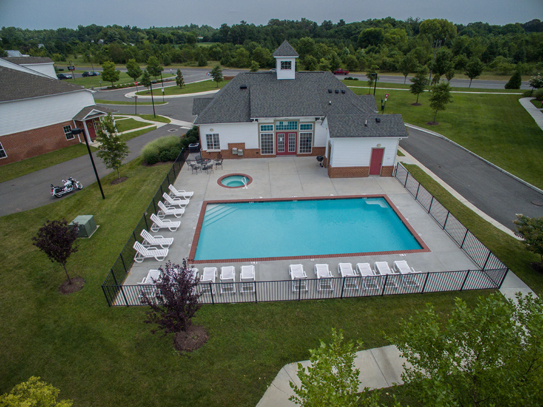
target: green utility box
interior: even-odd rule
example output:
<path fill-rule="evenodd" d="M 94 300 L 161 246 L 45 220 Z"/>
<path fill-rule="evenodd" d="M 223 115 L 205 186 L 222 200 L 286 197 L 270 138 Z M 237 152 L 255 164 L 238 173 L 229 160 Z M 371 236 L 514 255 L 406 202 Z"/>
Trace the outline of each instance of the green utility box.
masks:
<path fill-rule="evenodd" d="M 73 226 L 75 222 L 78 224 L 79 232 L 78 237 L 90 237 L 94 232 L 97 228 L 93 215 L 79 215 L 68 225 Z"/>

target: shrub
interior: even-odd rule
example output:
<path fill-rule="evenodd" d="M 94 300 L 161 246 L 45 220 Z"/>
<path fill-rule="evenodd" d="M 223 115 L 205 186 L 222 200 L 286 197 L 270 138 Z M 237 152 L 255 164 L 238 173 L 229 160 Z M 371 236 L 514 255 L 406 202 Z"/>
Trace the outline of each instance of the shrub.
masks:
<path fill-rule="evenodd" d="M 538 89 L 534 94 L 535 98 L 539 101 L 543 101 L 543 87 L 542 89 Z"/>
<path fill-rule="evenodd" d="M 519 71 L 516 71 L 512 76 L 505 86 L 505 89 L 520 89 L 520 88 L 522 81 L 521 75 Z"/>
<path fill-rule="evenodd" d="M 168 136 L 159 138 L 145 145 L 142 151 L 142 157 L 148 165 L 152 165 L 160 161 L 165 162 L 175 160 L 179 154 L 182 146 L 179 137 L 175 136 Z"/>

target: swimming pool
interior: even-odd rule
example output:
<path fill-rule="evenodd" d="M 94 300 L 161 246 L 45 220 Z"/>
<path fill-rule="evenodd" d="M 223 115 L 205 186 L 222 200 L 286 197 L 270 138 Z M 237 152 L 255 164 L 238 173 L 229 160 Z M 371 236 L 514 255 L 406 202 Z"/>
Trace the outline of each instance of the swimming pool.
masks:
<path fill-rule="evenodd" d="M 299 198 L 295 200 L 256 200 L 248 202 L 204 202 L 190 255 L 196 261 L 241 260 L 272 260 L 289 258 L 338 257 L 342 255 L 353 255 L 423 251 L 429 250 L 407 223 L 402 220 L 390 201 L 384 196 L 376 197 L 361 197 L 314 199 Z"/>

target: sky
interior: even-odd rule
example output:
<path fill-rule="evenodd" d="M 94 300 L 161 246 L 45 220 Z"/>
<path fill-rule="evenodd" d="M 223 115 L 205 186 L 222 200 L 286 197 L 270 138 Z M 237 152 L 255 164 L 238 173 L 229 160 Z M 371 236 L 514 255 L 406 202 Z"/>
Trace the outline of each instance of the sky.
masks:
<path fill-rule="evenodd" d="M 95 24 L 104 26 L 116 24 L 122 26 L 128 25 L 142 28 L 180 26 L 189 24 L 208 25 L 217 28 L 224 23 L 231 25 L 244 21 L 258 25 L 265 24 L 272 18 L 283 20 L 298 20 L 305 18 L 320 24 L 326 19 L 336 23 L 341 19 L 348 23 L 373 18 L 393 17 L 402 21 L 410 17 L 424 19 L 443 18 L 458 24 L 466 24 L 479 21 L 500 25 L 518 22 L 522 23 L 535 19 L 543 19 L 543 0 L 344 0 L 335 2 L 331 0 L 276 0 L 272 1 L 252 0 L 200 0 L 194 1 L 166 0 L 0 0 L 0 26 L 11 26 L 32 29 L 55 29 L 63 27 L 75 28 L 79 25 Z"/>

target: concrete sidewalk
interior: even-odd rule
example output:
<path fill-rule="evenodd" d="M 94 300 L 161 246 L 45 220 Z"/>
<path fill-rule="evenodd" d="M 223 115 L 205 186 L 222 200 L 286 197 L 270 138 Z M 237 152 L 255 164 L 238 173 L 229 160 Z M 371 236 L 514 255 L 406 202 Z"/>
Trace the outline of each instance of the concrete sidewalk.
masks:
<path fill-rule="evenodd" d="M 536 99 L 533 97 L 530 97 L 526 98 L 522 98 L 518 100 L 521 104 L 533 118 L 539 127 L 543 130 L 543 111 L 534 106 L 531 102 L 532 99 Z"/>

